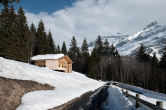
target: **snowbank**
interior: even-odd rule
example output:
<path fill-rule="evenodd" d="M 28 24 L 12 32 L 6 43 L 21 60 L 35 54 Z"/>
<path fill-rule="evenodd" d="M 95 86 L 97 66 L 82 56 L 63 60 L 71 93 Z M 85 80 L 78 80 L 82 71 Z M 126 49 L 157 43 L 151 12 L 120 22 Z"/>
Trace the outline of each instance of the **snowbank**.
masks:
<path fill-rule="evenodd" d="M 141 93 L 140 98 L 144 100 L 153 104 L 156 104 L 156 101 L 163 101 L 163 108 L 166 109 L 166 94 L 164 94 L 148 90 L 138 87 L 126 84 L 120 83 L 119 84 L 119 85 L 130 90 L 136 91 L 140 93 Z M 128 93 L 134 96 L 136 96 L 136 93 L 135 92 L 131 92 L 131 91 Z"/>
<path fill-rule="evenodd" d="M 43 84 L 48 84 L 56 88 L 54 90 L 42 91 L 29 92 L 22 97 L 22 104 L 16 109 L 19 110 L 44 110 L 52 108 L 63 104 L 75 98 L 80 96 L 84 93 L 89 91 L 93 91 L 104 84 L 103 82 L 98 81 L 88 78 L 84 75 L 76 72 L 70 73 L 66 73 L 53 71 L 46 68 L 37 67 L 32 65 L 15 61 L 5 59 L 1 57 L 0 58 L 0 76 L 3 77 L 12 79 L 29 80 L 35 81 L 40 83 Z"/>
<path fill-rule="evenodd" d="M 143 108 L 141 104 L 141 107 L 137 108 L 135 106 L 135 101 L 129 98 L 126 98 L 124 94 L 122 93 L 121 88 L 117 87 L 113 85 L 110 87 L 109 87 L 107 91 L 108 91 L 109 95 L 107 98 L 108 99 L 104 102 L 102 106 L 104 110 L 146 110 L 148 109 L 143 106 Z"/>

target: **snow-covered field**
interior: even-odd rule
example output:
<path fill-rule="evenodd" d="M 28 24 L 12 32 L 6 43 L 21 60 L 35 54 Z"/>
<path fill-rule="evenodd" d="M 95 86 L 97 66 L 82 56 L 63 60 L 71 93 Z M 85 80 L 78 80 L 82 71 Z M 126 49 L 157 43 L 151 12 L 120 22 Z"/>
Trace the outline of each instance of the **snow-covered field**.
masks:
<path fill-rule="evenodd" d="M 109 95 L 107 99 L 103 104 L 104 105 L 102 105 L 105 110 L 152 110 L 147 107 L 141 104 L 139 108 L 135 108 L 135 102 L 134 100 L 130 98 L 126 98 L 124 94 L 122 93 L 121 88 L 113 85 L 108 88 Z M 166 94 L 163 94 L 147 90 L 146 90 L 142 88 L 137 87 L 129 85 L 125 85 L 125 87 L 138 91 L 141 93 L 140 98 L 144 100 L 153 104 L 156 104 L 156 101 L 163 101 L 163 108 L 166 109 Z M 131 91 L 129 91 L 129 95 L 130 94 L 134 96 L 136 96 L 136 93 Z M 125 89 L 124 90 L 125 92 Z"/>
<path fill-rule="evenodd" d="M 50 70 L 46 68 L 37 67 L 26 63 L 23 63 L 11 60 L 3 59 L 5 58 L 0 57 L 0 77 L 3 77 L 13 79 L 26 80 L 30 80 L 38 82 L 42 84 L 48 84 L 56 88 L 54 90 L 40 91 L 36 91 L 27 93 L 23 95 L 21 103 L 23 103 L 16 109 L 19 110 L 44 110 L 52 108 L 63 104 L 75 98 L 80 96 L 84 93 L 89 91 L 93 91 L 104 84 L 104 82 L 98 81 L 88 78 L 84 75 L 76 72 L 68 73 L 59 72 Z"/>

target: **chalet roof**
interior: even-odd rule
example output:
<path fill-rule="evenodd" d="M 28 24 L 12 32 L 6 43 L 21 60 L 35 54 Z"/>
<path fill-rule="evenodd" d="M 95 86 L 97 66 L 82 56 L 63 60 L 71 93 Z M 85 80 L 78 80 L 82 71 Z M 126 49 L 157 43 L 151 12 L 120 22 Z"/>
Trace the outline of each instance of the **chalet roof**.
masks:
<path fill-rule="evenodd" d="M 62 54 L 48 54 L 44 55 L 38 55 L 31 57 L 31 60 L 48 60 L 59 59 L 64 57 L 67 61 L 73 63 L 71 59 L 66 55 Z"/>
<path fill-rule="evenodd" d="M 64 57 L 64 54 L 47 54 L 45 55 L 38 55 L 31 57 L 31 60 L 43 60 L 54 59 L 58 59 Z"/>

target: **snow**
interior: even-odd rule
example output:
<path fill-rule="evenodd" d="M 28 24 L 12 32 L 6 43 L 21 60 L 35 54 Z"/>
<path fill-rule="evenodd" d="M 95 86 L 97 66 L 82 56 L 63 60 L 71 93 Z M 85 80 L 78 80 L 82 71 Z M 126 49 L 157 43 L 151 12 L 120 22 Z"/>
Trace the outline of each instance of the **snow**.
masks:
<path fill-rule="evenodd" d="M 32 57 L 31 56 L 31 60 L 45 60 L 48 59 L 46 60 L 53 59 L 58 59 L 64 57 L 64 54 L 48 54 L 44 55 L 39 55 Z"/>
<path fill-rule="evenodd" d="M 109 95 L 104 103 L 103 102 L 102 108 L 105 110 L 136 110 L 135 106 L 134 108 L 134 102 L 128 98 L 125 97 L 121 91 L 121 89 L 113 85 L 110 87 L 109 87 L 107 91 L 108 91 Z M 144 110 L 142 109 L 137 109 L 138 110 Z"/>
<path fill-rule="evenodd" d="M 153 104 L 156 104 L 156 101 L 163 101 L 163 108 L 166 109 L 166 94 L 164 94 L 152 91 L 148 90 L 138 87 L 126 84 L 120 83 L 119 84 L 120 86 L 133 90 L 138 92 L 141 93 L 140 96 L 140 98 L 144 100 Z M 136 93 L 130 91 L 130 94 L 135 96 Z"/>
<path fill-rule="evenodd" d="M 42 84 L 48 84 L 56 88 L 53 89 L 55 90 L 37 91 L 31 92 L 24 94 L 21 100 L 21 105 L 15 110 L 45 110 L 59 106 L 75 98 L 80 96 L 84 93 L 88 92 L 89 91 L 93 91 L 98 88 L 102 86 L 105 82 L 94 80 L 89 78 L 84 75 L 77 72 L 67 73 L 59 72 L 50 70 L 47 68 L 43 68 L 24 63 L 19 62 L 11 60 L 3 59 L 5 58 L 0 57 L 0 77 L 3 77 L 13 79 L 26 80 L 30 80 L 38 82 Z"/>
<path fill-rule="evenodd" d="M 149 108 L 142 104 L 141 103 L 139 108 L 135 108 L 135 101 L 131 98 L 126 98 L 126 96 L 122 93 L 121 88 L 113 85 L 112 85 L 108 88 L 107 92 L 108 90 L 109 95 L 106 100 L 103 104 L 102 106 L 104 109 L 105 110 L 149 110 Z M 125 84 L 121 83 L 119 83 L 119 85 L 132 90 L 142 93 L 141 95 L 140 93 L 140 98 L 144 100 L 153 104 L 156 104 L 156 101 L 163 101 L 163 108 L 166 109 L 166 94 L 163 94 L 155 92 L 141 88 Z M 136 96 L 136 93 L 128 90 L 130 95 Z M 124 93 L 126 90 L 127 89 L 124 89 Z"/>
<path fill-rule="evenodd" d="M 136 33 L 136 34 L 131 35 L 126 39 L 131 40 L 138 37 L 138 35 L 139 35 L 144 32 L 143 31 L 142 29 L 141 31 Z"/>

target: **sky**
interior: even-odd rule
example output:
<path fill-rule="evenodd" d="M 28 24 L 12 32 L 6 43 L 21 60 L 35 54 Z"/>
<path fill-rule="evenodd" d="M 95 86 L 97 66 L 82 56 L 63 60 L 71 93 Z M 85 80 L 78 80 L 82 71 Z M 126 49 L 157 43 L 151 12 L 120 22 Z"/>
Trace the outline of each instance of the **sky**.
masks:
<path fill-rule="evenodd" d="M 65 41 L 68 49 L 71 42 L 72 37 L 75 36 L 77 44 L 80 48 L 85 37 L 88 42 L 95 41 L 98 35 L 105 36 L 115 35 L 120 32 L 122 35 L 126 35 L 133 34 L 145 28 L 149 24 L 154 21 L 157 21 L 161 25 L 166 25 L 166 0 L 20 0 L 20 4 L 15 4 L 16 11 L 21 4 L 25 11 L 27 19 L 29 26 L 33 22 L 37 28 L 40 20 L 42 19 L 44 23 L 46 32 L 51 31 L 52 33 L 55 44 L 62 46 L 63 41 Z"/>

